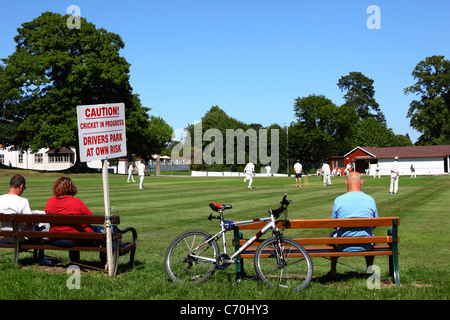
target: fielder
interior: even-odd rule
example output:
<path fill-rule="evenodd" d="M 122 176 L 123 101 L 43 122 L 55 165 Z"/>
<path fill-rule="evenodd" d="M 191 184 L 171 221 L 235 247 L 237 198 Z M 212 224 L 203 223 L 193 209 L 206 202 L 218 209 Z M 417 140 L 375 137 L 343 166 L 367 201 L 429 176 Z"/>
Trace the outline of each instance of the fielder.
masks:
<path fill-rule="evenodd" d="M 326 185 L 331 186 L 331 182 L 330 175 L 331 175 L 330 168 L 329 164 L 324 162 L 322 166 L 321 173 L 322 171 L 323 179 L 323 185 L 326 186 Z"/>
<path fill-rule="evenodd" d="M 269 166 L 267 166 L 265 167 L 266 171 L 266 176 L 269 177 L 271 176 L 271 167 Z"/>
<path fill-rule="evenodd" d="M 398 157 L 396 157 L 395 156 L 394 163 L 391 168 L 391 173 L 390 190 L 390 194 L 397 194 L 398 192 L 399 171 Z"/>
<path fill-rule="evenodd" d="M 144 162 L 143 161 L 139 161 L 136 167 L 137 167 L 138 173 L 140 180 L 139 189 L 144 189 L 143 183 L 144 181 L 144 176 L 146 175 L 146 171 Z"/>
<path fill-rule="evenodd" d="M 415 169 L 412 163 L 410 168 L 411 172 L 411 178 L 416 178 L 416 174 Z"/>
<path fill-rule="evenodd" d="M 252 189 L 253 176 L 255 175 L 254 169 L 256 168 L 252 162 L 249 162 L 244 169 L 244 171 L 245 177 L 244 182 L 249 181 L 248 188 L 248 189 Z"/>
<path fill-rule="evenodd" d="M 302 165 L 300 164 L 300 160 L 297 160 L 295 165 L 294 166 L 295 175 L 296 181 L 296 187 L 301 187 L 302 169 Z"/>
<path fill-rule="evenodd" d="M 135 181 L 133 177 L 133 162 L 131 162 L 128 169 L 128 177 L 127 182 L 130 182 L 130 178 L 134 183 Z"/>
<path fill-rule="evenodd" d="M 378 163 L 374 171 L 374 177 L 375 179 L 377 175 L 379 179 L 380 177 L 381 179 L 380 173 L 380 169 Z"/>

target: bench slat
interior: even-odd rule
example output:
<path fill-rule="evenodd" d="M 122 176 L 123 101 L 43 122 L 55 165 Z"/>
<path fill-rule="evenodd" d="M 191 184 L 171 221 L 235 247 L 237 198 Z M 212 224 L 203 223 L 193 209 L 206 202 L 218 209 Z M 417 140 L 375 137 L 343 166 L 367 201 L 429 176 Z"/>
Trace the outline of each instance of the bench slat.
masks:
<path fill-rule="evenodd" d="M 14 219 L 18 222 L 22 223 L 24 222 L 39 223 L 62 224 L 104 224 L 105 220 L 105 215 L 57 215 L 35 214 L 14 214 Z M 0 214 L 0 221 L 6 222 L 10 222 L 11 214 Z M 114 214 L 113 219 L 115 219 L 115 224 L 120 224 L 120 217 Z"/>
<path fill-rule="evenodd" d="M 296 241 L 302 245 L 307 245 L 330 244 L 348 244 L 371 243 L 392 243 L 392 236 L 375 236 L 371 237 L 329 237 L 307 238 L 291 238 Z M 265 239 L 259 239 L 250 245 L 253 246 L 258 246 Z M 248 239 L 241 239 L 239 243 L 241 246 L 245 244 Z"/>
<path fill-rule="evenodd" d="M 81 240 L 98 240 L 103 239 L 107 236 L 103 233 L 99 233 L 77 232 L 55 232 L 33 231 L 18 231 L 18 238 L 47 238 L 58 239 Z M 14 235 L 13 231 L 1 231 L 0 236 L 5 237 L 13 237 Z"/>
<path fill-rule="evenodd" d="M 337 257 L 348 256 L 346 257 L 355 256 L 371 256 L 392 255 L 392 251 L 388 245 L 375 245 L 373 250 L 368 251 L 354 252 L 344 252 L 335 250 L 332 246 L 304 246 L 308 253 L 312 257 Z M 250 247 L 241 254 L 241 258 L 254 258 L 254 254 L 257 248 L 250 248 Z M 300 253 L 296 254 L 292 254 L 291 256 L 303 257 Z M 262 257 L 266 258 L 269 256 L 263 254 Z"/>

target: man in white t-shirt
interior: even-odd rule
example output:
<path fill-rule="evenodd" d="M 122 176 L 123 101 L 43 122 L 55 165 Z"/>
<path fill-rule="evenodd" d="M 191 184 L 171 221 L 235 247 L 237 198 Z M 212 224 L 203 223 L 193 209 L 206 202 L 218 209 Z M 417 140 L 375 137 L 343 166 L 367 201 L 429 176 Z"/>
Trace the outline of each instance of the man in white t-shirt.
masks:
<path fill-rule="evenodd" d="M 29 201 L 25 198 L 21 197 L 22 194 L 26 188 L 26 183 L 25 178 L 21 175 L 14 175 L 10 181 L 10 191 L 6 194 L 0 196 L 0 214 L 31 214 L 32 212 L 29 205 Z M 12 231 L 12 224 L 9 222 L 2 222 L 1 227 L 2 231 Z M 18 223 L 19 230 L 32 231 L 35 229 L 32 225 L 20 224 Z M 5 237 L 6 242 L 14 243 L 14 237 Z M 29 240 L 24 238 L 19 241 Z"/>
<path fill-rule="evenodd" d="M 394 162 L 394 163 L 391 168 L 391 173 L 390 190 L 390 194 L 397 194 L 398 192 L 399 171 L 399 168 L 398 157 L 395 157 Z"/>
<path fill-rule="evenodd" d="M 139 189 L 144 189 L 143 185 L 144 179 L 145 174 L 146 176 L 146 171 L 144 162 L 143 161 L 139 161 L 136 166 L 138 171 L 139 179 L 140 177 L 140 182 Z"/>
<path fill-rule="evenodd" d="M 300 164 L 300 160 L 297 160 L 294 166 L 295 175 L 296 181 L 296 187 L 301 187 L 302 169 L 302 165 Z"/>
<path fill-rule="evenodd" d="M 248 189 L 252 189 L 253 176 L 255 175 L 254 171 L 255 167 L 253 163 L 251 162 L 249 162 L 244 169 L 244 171 L 245 177 L 244 182 L 249 181 L 248 188 Z"/>

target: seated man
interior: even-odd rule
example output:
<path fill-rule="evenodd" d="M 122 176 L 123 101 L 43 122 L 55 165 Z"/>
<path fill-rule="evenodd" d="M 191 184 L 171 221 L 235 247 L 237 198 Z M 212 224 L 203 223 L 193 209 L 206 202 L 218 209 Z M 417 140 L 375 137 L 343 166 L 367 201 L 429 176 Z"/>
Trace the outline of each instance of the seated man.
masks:
<path fill-rule="evenodd" d="M 377 209 L 374 199 L 370 196 L 361 191 L 363 181 L 360 174 L 357 172 L 350 172 L 345 181 L 348 191 L 347 193 L 336 198 L 334 202 L 332 218 L 366 218 L 378 217 Z M 374 227 L 361 227 L 359 228 L 337 228 L 337 231 L 334 233 L 333 237 L 358 237 L 373 236 L 372 231 Z M 370 243 L 363 244 L 338 244 L 335 246 L 337 250 L 351 252 L 371 250 L 374 245 Z M 336 266 L 338 257 L 332 257 L 331 262 L 331 269 L 329 273 L 330 276 L 336 276 Z M 372 256 L 366 256 L 366 263 L 368 268 L 373 265 L 374 257 Z"/>
<path fill-rule="evenodd" d="M 5 214 L 31 214 L 32 212 L 30 208 L 29 202 L 27 198 L 21 197 L 26 188 L 26 183 L 25 178 L 21 175 L 17 174 L 12 177 L 10 181 L 10 189 L 8 193 L 0 196 L 0 213 Z M 18 224 L 19 230 L 30 231 L 34 231 L 34 225 L 22 223 Z M 2 231 L 12 231 L 12 222 L 2 222 Z M 14 243 L 14 237 L 5 237 L 5 240 L 10 243 Z M 30 239 L 20 238 L 19 241 L 23 242 Z"/>
<path fill-rule="evenodd" d="M 21 196 L 26 189 L 26 180 L 22 175 L 16 174 L 10 179 L 10 189 L 8 193 L 0 196 L 0 214 L 32 214 L 28 199 Z M 18 223 L 19 230 L 26 231 L 35 231 L 35 226 L 30 223 Z M 51 265 L 51 261 L 44 257 L 44 251 L 40 249 L 39 258 L 39 263 L 45 265 Z M 2 222 L 1 227 L 2 231 L 11 231 L 13 230 L 11 222 Z M 19 242 L 35 242 L 41 240 L 38 238 L 19 238 Z M 5 240 L 9 243 L 14 243 L 14 237 L 5 237 Z M 37 227 L 37 229 L 41 230 Z"/>

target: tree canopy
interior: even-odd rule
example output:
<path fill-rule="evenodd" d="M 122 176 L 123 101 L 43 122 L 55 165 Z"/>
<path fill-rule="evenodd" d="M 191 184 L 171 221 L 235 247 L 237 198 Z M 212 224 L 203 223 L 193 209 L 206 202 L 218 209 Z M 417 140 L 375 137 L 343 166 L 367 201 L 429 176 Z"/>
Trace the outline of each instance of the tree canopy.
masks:
<path fill-rule="evenodd" d="M 133 93 L 129 81 L 129 63 L 118 52 L 124 48 L 124 43 L 120 36 L 100 28 L 82 18 L 79 29 L 68 29 L 67 24 L 68 15 L 64 16 L 50 12 L 45 12 L 30 22 L 23 23 L 14 39 L 16 46 L 15 52 L 7 58 L 2 60 L 5 66 L 0 73 L 0 91 L 2 95 L 0 119 L 1 126 L 0 143 L 7 146 L 35 151 L 41 148 L 46 147 L 58 150 L 63 147 L 78 146 L 76 105 L 83 105 L 124 102 L 126 114 L 127 146 L 129 152 L 140 153 L 144 130 L 148 124 L 148 108 L 142 106 L 138 95 Z"/>
<path fill-rule="evenodd" d="M 341 77 L 338 82 L 338 86 L 342 91 L 346 91 L 344 97 L 346 106 L 349 106 L 355 109 L 361 119 L 365 119 L 369 117 L 373 117 L 377 119 L 377 121 L 385 123 L 385 119 L 384 115 L 381 111 L 378 104 L 375 99 L 375 92 L 373 84 L 375 81 L 367 77 L 360 72 L 350 72 L 349 75 Z M 377 112 L 374 115 L 371 111 Z"/>
<path fill-rule="evenodd" d="M 298 120 L 291 125 L 289 136 L 289 149 L 297 151 L 297 155 L 292 155 L 308 167 L 311 164 L 317 164 L 328 159 L 329 155 L 335 155 L 342 151 L 351 148 L 350 139 L 354 131 L 358 120 L 358 116 L 354 108 L 346 105 L 338 107 L 329 99 L 322 95 L 317 95 L 313 94 L 306 97 L 295 99 L 294 112 Z"/>
<path fill-rule="evenodd" d="M 414 94 L 418 96 L 419 100 L 413 100 L 410 105 L 407 116 L 410 120 L 410 126 L 422 133 L 418 140 L 418 144 L 426 145 L 429 144 L 450 144 L 450 61 L 445 59 L 444 56 L 431 56 L 422 61 L 417 64 L 412 73 L 413 78 L 417 81 L 415 84 L 404 89 L 405 94 Z"/>
<path fill-rule="evenodd" d="M 203 116 L 200 123 L 188 125 L 187 130 L 191 140 L 186 142 L 191 144 L 192 169 L 205 169 L 208 164 L 205 160 L 205 156 L 214 163 L 208 168 L 215 170 L 227 170 L 237 171 L 241 170 L 248 161 L 253 161 L 257 168 L 271 160 L 276 148 L 278 159 L 278 164 L 277 169 L 285 170 L 286 154 L 285 156 L 286 144 L 286 135 L 285 130 L 278 125 L 274 124 L 265 129 L 262 125 L 257 123 L 247 124 L 228 116 L 224 110 L 217 106 L 212 106 L 208 112 Z M 276 137 L 278 142 L 277 146 L 272 146 L 272 134 L 277 133 Z M 202 159 L 196 159 L 196 154 L 199 154 L 197 149 L 201 148 L 200 152 L 204 152 Z M 264 151 L 261 147 L 265 147 Z"/>

